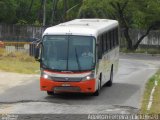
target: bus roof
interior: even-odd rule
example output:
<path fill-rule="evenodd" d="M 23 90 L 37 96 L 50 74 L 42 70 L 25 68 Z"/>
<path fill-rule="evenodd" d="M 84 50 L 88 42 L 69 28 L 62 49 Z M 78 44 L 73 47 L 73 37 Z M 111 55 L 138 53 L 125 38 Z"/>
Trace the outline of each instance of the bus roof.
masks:
<path fill-rule="evenodd" d="M 73 35 L 77 35 L 92 36 L 97 37 L 98 35 L 99 34 L 103 32 L 111 29 L 117 26 L 118 26 L 118 21 L 114 20 L 104 19 L 77 19 L 67 22 L 59 24 L 55 26 L 53 26 L 48 28 L 44 31 L 43 36 L 46 35 L 68 35 L 66 34 Z"/>

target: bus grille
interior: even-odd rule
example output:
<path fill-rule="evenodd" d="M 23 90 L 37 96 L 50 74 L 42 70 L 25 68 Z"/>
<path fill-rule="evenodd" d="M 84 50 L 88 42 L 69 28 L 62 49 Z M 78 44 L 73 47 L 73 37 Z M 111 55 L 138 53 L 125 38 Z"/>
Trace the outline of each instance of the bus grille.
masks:
<path fill-rule="evenodd" d="M 71 78 L 59 77 L 55 77 L 51 79 L 54 81 L 61 82 L 78 82 L 82 80 L 82 78 Z"/>
<path fill-rule="evenodd" d="M 79 87 L 67 86 L 58 86 L 60 87 L 56 87 L 55 86 L 54 91 L 69 91 L 76 92 L 80 92 L 80 88 Z"/>

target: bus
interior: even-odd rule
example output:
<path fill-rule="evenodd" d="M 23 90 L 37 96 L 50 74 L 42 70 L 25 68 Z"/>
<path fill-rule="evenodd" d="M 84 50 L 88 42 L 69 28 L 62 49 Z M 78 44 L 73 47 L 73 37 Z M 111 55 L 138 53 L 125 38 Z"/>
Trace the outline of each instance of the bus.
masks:
<path fill-rule="evenodd" d="M 113 81 L 113 77 L 116 73 L 118 69 L 119 53 L 119 25 L 118 21 L 114 20 L 106 19 L 76 19 L 71 21 L 59 24 L 55 26 L 47 28 L 42 35 L 42 39 L 37 42 L 36 48 L 35 59 L 40 62 L 41 75 L 40 80 L 40 88 L 42 91 L 46 91 L 49 95 L 53 95 L 59 93 L 90 93 L 98 97 L 100 90 L 103 86 L 112 86 Z"/>

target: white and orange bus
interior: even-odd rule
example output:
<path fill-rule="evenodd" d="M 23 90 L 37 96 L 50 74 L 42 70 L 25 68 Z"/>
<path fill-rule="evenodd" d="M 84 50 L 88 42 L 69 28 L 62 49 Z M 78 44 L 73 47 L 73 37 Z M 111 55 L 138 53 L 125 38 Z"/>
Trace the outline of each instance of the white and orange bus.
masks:
<path fill-rule="evenodd" d="M 43 34 L 42 40 L 36 45 L 40 47 L 36 50 L 35 58 L 40 62 L 41 73 L 40 82 L 40 87 L 42 91 L 47 91 L 48 95 L 52 95 L 55 93 L 73 92 L 86 93 L 92 93 L 97 96 L 99 95 L 99 92 L 102 86 L 106 85 L 107 86 L 112 86 L 113 77 L 118 69 L 119 51 L 119 25 L 116 20 L 102 19 L 76 19 L 71 21 L 60 24 L 46 29 Z"/>

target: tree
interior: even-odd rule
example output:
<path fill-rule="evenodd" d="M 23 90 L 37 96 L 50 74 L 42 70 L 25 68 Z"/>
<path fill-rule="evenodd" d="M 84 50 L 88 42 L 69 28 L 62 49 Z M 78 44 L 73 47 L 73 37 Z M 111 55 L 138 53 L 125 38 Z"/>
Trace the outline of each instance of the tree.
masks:
<path fill-rule="evenodd" d="M 110 2 L 110 4 L 114 9 L 116 14 L 115 14 L 116 16 L 120 22 L 122 26 L 124 31 L 124 35 L 126 39 L 127 43 L 127 49 L 132 50 L 136 50 L 141 42 L 150 32 L 150 31 L 154 29 L 158 26 L 160 27 L 160 18 L 158 14 L 159 12 L 160 14 L 160 2 L 155 0 L 151 1 L 151 0 L 120 0 L 118 1 Z M 130 36 L 129 33 L 129 29 L 134 27 L 135 28 L 141 29 L 145 29 L 146 31 L 143 35 L 138 38 L 137 42 L 133 45 L 133 41 Z"/>
<path fill-rule="evenodd" d="M 77 18 L 77 15 L 83 1 L 84 0 L 62 0 L 64 1 L 59 1 L 58 6 L 57 12 L 59 16 L 58 15 L 59 21 L 60 22 L 62 22 Z"/>
<path fill-rule="evenodd" d="M 30 5 L 28 11 L 28 16 L 31 11 L 33 6 L 34 0 L 31 0 Z"/>
<path fill-rule="evenodd" d="M 69 0 L 68 8 L 66 12 L 66 16 L 67 20 L 71 20 L 77 18 L 78 16 L 78 12 L 83 2 L 83 0 L 75 0 L 77 1 L 73 0 Z"/>
<path fill-rule="evenodd" d="M 51 23 L 52 25 L 56 23 L 57 14 L 57 10 L 58 0 L 52 0 L 52 12 Z"/>
<path fill-rule="evenodd" d="M 139 29 L 141 28 L 146 29 L 146 32 L 138 39 L 136 44 L 134 45 L 132 49 L 134 50 L 137 49 L 142 40 L 149 34 L 151 30 L 158 29 L 159 29 L 160 25 L 160 15 L 159 17 L 160 9 L 160 1 L 158 0 L 144 0 L 138 1 L 140 0 L 135 0 L 134 2 L 138 9 L 138 11 L 133 15 L 135 15 L 133 19 L 135 24 L 135 25 L 139 25 L 136 27 Z M 138 18 L 140 19 L 137 19 Z"/>
<path fill-rule="evenodd" d="M 160 1 L 158 0 L 98 0 L 100 1 L 94 0 L 88 0 L 84 1 L 81 8 L 80 7 L 79 17 L 82 18 L 107 18 L 116 19 L 119 21 L 121 28 L 123 31 L 125 38 L 127 42 L 127 49 L 132 50 L 136 50 L 138 47 L 141 41 L 149 34 L 151 30 L 156 29 L 155 27 L 158 26 L 160 26 L 160 15 L 159 17 L 160 9 Z M 146 31 L 136 42 L 134 45 L 129 33 L 130 28 L 132 28 L 145 29 Z"/>
<path fill-rule="evenodd" d="M 14 23 L 16 16 L 15 18 L 16 14 L 16 10 L 17 6 L 13 0 L 1 0 L 0 3 L 0 22 L 9 23 Z"/>
<path fill-rule="evenodd" d="M 106 10 L 104 6 L 104 4 L 105 0 L 98 0 L 100 1 L 94 0 L 86 0 L 84 1 L 83 1 L 82 5 L 79 11 L 78 16 L 80 18 L 106 18 L 107 14 Z"/>
<path fill-rule="evenodd" d="M 127 49 L 132 49 L 133 43 L 132 45 L 132 41 L 130 37 L 129 32 L 130 25 L 128 21 L 130 20 L 126 18 L 129 18 L 127 13 L 127 9 L 126 11 L 128 4 L 129 0 L 123 0 L 123 1 L 121 0 L 119 1 L 110 2 L 110 5 L 114 8 L 115 12 L 115 15 L 114 15 L 119 21 L 121 25 L 121 28 L 123 28 L 124 35 L 126 39 L 127 43 Z"/>
<path fill-rule="evenodd" d="M 17 23 L 21 24 L 22 23 L 26 24 L 28 23 L 30 22 L 28 22 L 30 18 L 30 14 L 28 14 L 28 9 L 30 4 L 30 0 L 28 1 L 21 0 L 17 1 L 17 0 L 14 2 L 17 4 L 16 13 L 16 17 Z"/>

